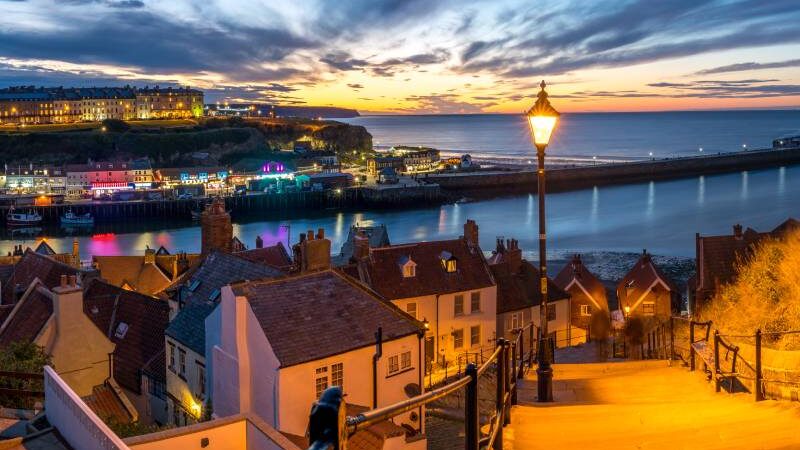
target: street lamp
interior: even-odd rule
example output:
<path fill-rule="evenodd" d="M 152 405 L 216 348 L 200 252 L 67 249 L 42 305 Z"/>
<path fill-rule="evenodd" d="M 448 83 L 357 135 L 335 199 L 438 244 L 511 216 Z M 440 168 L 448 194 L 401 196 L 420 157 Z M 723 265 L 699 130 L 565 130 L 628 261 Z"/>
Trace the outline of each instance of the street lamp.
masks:
<path fill-rule="evenodd" d="M 538 402 L 553 402 L 551 355 L 548 334 L 548 319 L 547 312 L 548 306 L 546 262 L 545 175 L 544 161 L 546 148 L 557 123 L 560 114 L 552 107 L 548 99 L 548 95 L 545 90 L 546 85 L 543 80 L 540 85 L 541 89 L 533 106 L 527 113 L 533 143 L 537 150 L 538 164 L 537 176 L 538 182 L 539 230 L 539 262 L 541 302 L 540 307 L 540 334 L 539 353 L 537 373 Z"/>

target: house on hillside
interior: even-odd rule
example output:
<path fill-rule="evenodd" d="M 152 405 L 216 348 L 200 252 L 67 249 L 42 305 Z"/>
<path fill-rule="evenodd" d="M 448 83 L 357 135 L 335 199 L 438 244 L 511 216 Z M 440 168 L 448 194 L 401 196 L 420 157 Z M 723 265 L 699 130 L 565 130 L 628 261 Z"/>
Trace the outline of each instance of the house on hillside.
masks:
<path fill-rule="evenodd" d="M 253 262 L 229 253 L 214 250 L 196 267 L 185 274 L 180 280 L 165 291 L 173 308 L 178 312 L 165 331 L 165 336 L 162 345 L 165 351 L 166 371 L 167 423 L 178 426 L 194 423 L 203 417 L 208 397 L 205 319 L 218 306 L 222 288 L 230 283 L 242 280 L 283 276 L 283 272 L 263 264 Z"/>
<path fill-rule="evenodd" d="M 104 419 L 124 423 L 138 421 L 150 423 L 164 413 L 151 408 L 149 384 L 142 377 L 142 369 L 163 351 L 163 334 L 169 319 L 169 308 L 165 301 L 120 288 L 95 279 L 85 289 L 74 276 L 61 275 L 59 284 L 51 289 L 36 277 L 0 327 L 0 347 L 21 341 L 32 342 L 40 346 L 52 357 L 53 363 L 61 377 Z"/>
<path fill-rule="evenodd" d="M 680 295 L 678 287 L 655 265 L 650 254 L 645 249 L 641 256 L 635 264 L 617 285 L 617 295 L 619 306 L 625 317 L 639 316 L 644 317 L 655 317 L 661 319 L 665 319 L 671 316 L 677 309 L 680 303 Z"/>
<path fill-rule="evenodd" d="M 441 365 L 452 363 L 463 355 L 492 351 L 496 337 L 496 317 L 497 287 L 492 274 L 479 246 L 477 224 L 469 219 L 464 226 L 464 236 L 457 239 L 395 245 L 379 248 L 368 248 L 363 245 L 363 251 L 356 250 L 357 261 L 346 268 L 346 273 L 358 280 L 407 313 L 411 317 L 426 323 L 428 327 L 425 344 L 426 361 L 434 361 Z"/>
<path fill-rule="evenodd" d="M 352 262 L 351 260 L 356 252 L 356 241 L 362 238 L 366 238 L 366 243 L 369 248 L 376 248 L 385 247 L 391 245 L 388 234 L 388 230 L 385 225 L 381 224 L 380 225 L 370 226 L 352 225 L 348 233 L 348 236 L 341 248 L 339 256 L 336 259 L 335 266 L 340 266 L 348 264 Z"/>
<path fill-rule="evenodd" d="M 570 324 L 588 333 L 592 315 L 599 310 L 610 314 L 606 287 L 582 262 L 580 254 L 575 254 L 567 265 L 563 267 L 554 280 L 555 284 L 570 295 Z"/>
<path fill-rule="evenodd" d="M 510 340 L 516 339 L 518 330 L 532 323 L 538 329 L 541 323 L 541 312 L 540 272 L 534 265 L 522 258 L 522 252 L 516 239 L 509 239 L 504 243 L 502 239 L 498 239 L 496 249 L 487 260 L 497 285 L 497 325 L 498 335 Z M 558 347 L 567 346 L 585 341 L 582 331 L 571 329 L 569 310 L 570 296 L 548 278 L 548 303 L 547 307 L 548 331 Z M 530 336 L 527 332 L 524 336 L 525 348 L 530 348 Z"/>
<path fill-rule="evenodd" d="M 163 246 L 157 250 L 147 247 L 143 255 L 116 255 L 112 256 L 92 255 L 93 267 L 99 271 L 101 278 L 114 285 L 148 295 L 156 295 L 164 290 L 199 261 L 200 255 L 181 252 L 176 254 L 170 254 Z"/>
<path fill-rule="evenodd" d="M 351 415 L 392 404 L 409 398 L 409 391 L 419 390 L 423 382 L 423 325 L 387 301 L 337 271 L 322 270 L 286 278 L 239 282 L 223 289 L 220 306 L 206 320 L 207 340 L 216 339 L 212 352 L 213 404 L 215 413 L 222 416 L 253 412 L 305 449 L 308 445 L 306 436 L 311 407 L 328 386 L 341 386 L 347 399 L 347 413 Z M 349 443 L 352 448 L 397 449 L 425 449 L 424 429 L 425 409 L 421 407 L 363 429 L 354 435 Z"/>
<path fill-rule="evenodd" d="M 732 235 L 706 236 L 696 235 L 696 275 L 689 280 L 689 312 L 695 312 L 700 310 L 706 302 L 715 296 L 721 286 L 735 281 L 737 269 L 737 262 L 747 257 L 757 243 L 765 238 L 780 238 L 788 232 L 800 229 L 800 221 L 790 218 L 768 232 L 760 232 L 748 227 L 745 231 L 741 224 L 734 225 Z"/>

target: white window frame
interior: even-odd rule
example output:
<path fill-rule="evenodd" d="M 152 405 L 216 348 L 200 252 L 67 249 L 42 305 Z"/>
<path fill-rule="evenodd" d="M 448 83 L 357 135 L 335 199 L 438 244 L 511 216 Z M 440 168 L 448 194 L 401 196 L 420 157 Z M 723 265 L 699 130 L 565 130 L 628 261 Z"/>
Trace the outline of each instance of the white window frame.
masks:
<path fill-rule="evenodd" d="M 412 317 L 416 319 L 417 317 L 417 303 L 415 302 L 409 302 L 406 306 L 406 313 Z"/>
<path fill-rule="evenodd" d="M 453 346 L 454 350 L 463 349 L 464 347 L 464 329 L 462 328 L 460 329 L 454 330 L 452 334 L 453 336 Z M 460 337 L 461 345 L 457 345 L 458 341 L 458 336 L 460 333 Z"/>
<path fill-rule="evenodd" d="M 458 294 L 454 296 L 454 308 L 453 306 L 454 317 L 463 316 L 464 314 L 464 294 Z"/>
<path fill-rule="evenodd" d="M 470 313 L 481 313 L 481 291 L 475 291 L 470 294 Z M 477 308 L 474 307 L 477 299 Z"/>
<path fill-rule="evenodd" d="M 585 304 L 581 304 L 580 307 L 580 315 L 585 317 L 587 316 L 591 316 L 591 305 Z"/>
<path fill-rule="evenodd" d="M 470 327 L 470 347 L 474 347 L 482 345 L 481 344 L 482 332 L 481 327 L 480 325 L 474 325 Z M 477 330 L 477 340 L 474 339 L 474 336 L 473 331 L 474 331 Z"/>

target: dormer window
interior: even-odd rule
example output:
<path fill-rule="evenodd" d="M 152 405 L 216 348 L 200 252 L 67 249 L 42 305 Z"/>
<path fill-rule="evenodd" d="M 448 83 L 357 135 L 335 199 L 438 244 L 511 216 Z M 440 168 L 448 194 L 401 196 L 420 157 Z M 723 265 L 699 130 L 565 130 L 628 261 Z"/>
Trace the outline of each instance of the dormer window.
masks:
<path fill-rule="evenodd" d="M 440 255 L 440 259 L 443 269 L 448 273 L 452 273 L 456 272 L 457 268 L 457 260 L 450 252 L 444 251 Z"/>
<path fill-rule="evenodd" d="M 408 256 L 406 256 L 400 259 L 399 264 L 403 278 L 412 278 L 416 276 L 416 268 L 417 264 Z"/>
<path fill-rule="evenodd" d="M 129 327 L 127 323 L 123 322 L 120 322 L 117 327 L 115 333 L 115 337 L 118 339 L 123 339 L 125 336 L 127 332 Z"/>

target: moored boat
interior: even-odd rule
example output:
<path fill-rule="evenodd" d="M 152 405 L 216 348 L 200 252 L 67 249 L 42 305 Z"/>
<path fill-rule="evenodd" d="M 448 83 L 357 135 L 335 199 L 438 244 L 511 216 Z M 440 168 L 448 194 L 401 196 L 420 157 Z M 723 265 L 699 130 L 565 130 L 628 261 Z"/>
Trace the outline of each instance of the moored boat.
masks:
<path fill-rule="evenodd" d="M 16 212 L 13 207 L 9 211 L 7 215 L 7 225 L 12 226 L 29 226 L 36 225 L 40 224 L 42 220 L 42 216 L 37 213 L 36 211 L 30 210 L 27 212 Z"/>
<path fill-rule="evenodd" d="M 81 226 L 90 226 L 94 224 L 94 219 L 91 213 L 79 214 L 75 214 L 70 208 L 60 219 L 62 225 Z"/>

